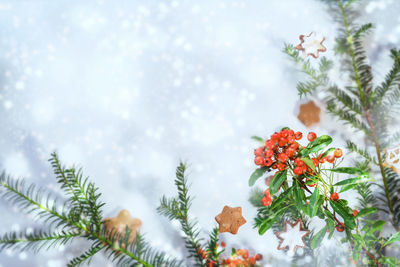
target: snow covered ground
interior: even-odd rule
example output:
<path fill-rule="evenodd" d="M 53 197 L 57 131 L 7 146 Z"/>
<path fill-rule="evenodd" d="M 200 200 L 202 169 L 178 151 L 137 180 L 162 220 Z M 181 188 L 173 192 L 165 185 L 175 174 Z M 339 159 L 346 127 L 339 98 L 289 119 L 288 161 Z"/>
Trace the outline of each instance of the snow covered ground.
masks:
<path fill-rule="evenodd" d="M 247 201 L 249 190 L 247 183 L 249 175 L 254 168 L 252 150 L 255 145 L 250 135 L 264 136 L 285 125 L 306 132 L 306 128 L 295 118 L 299 102 L 295 86 L 301 75 L 293 72 L 293 65 L 281 51 L 284 43 L 298 44 L 298 35 L 315 31 L 326 36 L 327 56 L 333 56 L 335 29 L 324 5 L 315 0 L 260 1 L 155 1 L 54 1 L 0 0 L 0 168 L 15 176 L 54 189 L 56 185 L 47 160 L 51 152 L 56 150 L 65 164 L 79 164 L 102 190 L 106 216 L 115 216 L 119 210 L 125 208 L 143 221 L 142 231 L 153 245 L 173 255 L 182 257 L 183 246 L 178 228 L 155 212 L 161 195 L 175 195 L 173 180 L 176 166 L 181 158 L 190 163 L 191 193 L 196 196 L 192 211 L 205 231 L 210 231 L 215 224 L 214 217 L 224 205 L 241 206 L 247 222 L 235 237 L 224 233 L 222 237 L 230 246 L 249 247 L 268 258 L 287 259 L 284 253 L 276 250 L 278 240 L 270 231 L 261 237 L 251 228 L 255 210 Z M 383 77 L 390 65 L 388 49 L 400 45 L 400 18 L 396 11 L 400 9 L 399 0 L 366 1 L 361 10 L 365 20 L 376 23 L 375 32 L 367 44 L 378 80 Z M 0 266 L 58 267 L 87 247 L 86 242 L 77 242 L 75 246 L 42 252 L 38 255 L 6 251 L 0 255 Z M 1 201 L 0 233 L 36 226 L 30 219 Z M 322 125 L 312 128 L 320 134 L 333 131 L 331 120 L 325 116 Z M 99 255 L 92 266 L 105 266 L 104 260 Z"/>

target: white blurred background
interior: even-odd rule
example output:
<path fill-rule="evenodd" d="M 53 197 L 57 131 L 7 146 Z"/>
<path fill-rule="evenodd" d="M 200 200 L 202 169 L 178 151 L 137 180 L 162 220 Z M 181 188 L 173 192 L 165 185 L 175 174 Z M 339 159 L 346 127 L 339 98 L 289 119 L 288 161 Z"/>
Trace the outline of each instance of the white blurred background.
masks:
<path fill-rule="evenodd" d="M 214 216 L 226 205 L 243 207 L 244 216 L 248 221 L 235 236 L 226 234 L 220 235 L 227 244 L 264 254 L 265 266 L 284 265 L 290 258 L 276 248 L 278 240 L 270 231 L 260 237 L 252 227 L 255 210 L 247 201 L 249 195 L 248 178 L 254 168 L 252 151 L 256 144 L 248 137 L 252 135 L 265 136 L 286 125 L 304 132 L 309 130 L 296 118 L 299 102 L 295 85 L 303 77 L 294 70 L 292 63 L 281 51 L 285 43 L 297 44 L 299 35 L 314 31 L 326 37 L 327 56 L 333 57 L 335 27 L 325 5 L 316 0 L 222 1 L 138 1 L 44 1 L 0 0 L 0 168 L 16 177 L 24 177 L 29 182 L 40 184 L 52 190 L 58 188 L 47 160 L 54 150 L 65 164 L 78 164 L 102 190 L 106 216 L 115 216 L 119 210 L 125 208 L 143 221 L 142 231 L 154 246 L 180 258 L 184 250 L 178 228 L 155 212 L 161 195 L 173 196 L 175 192 L 173 181 L 176 166 L 182 158 L 190 163 L 191 194 L 195 196 L 192 211 L 206 234 L 215 226 Z M 362 1 L 360 11 L 364 20 L 375 23 L 375 30 L 366 45 L 378 81 L 384 76 L 391 63 L 388 57 L 389 48 L 400 46 L 400 2 L 392 0 Z M 0 266 L 64 267 L 68 260 L 84 251 L 88 244 L 83 241 L 70 246 L 36 254 L 6 251 L 0 255 Z M 0 206 L 0 234 L 8 231 L 40 226 L 2 200 Z M 321 124 L 313 128 L 318 134 L 329 133 L 340 138 L 333 130 L 338 128 L 325 113 Z M 112 266 L 98 254 L 92 266 Z M 335 144 L 342 144 L 341 138 Z"/>

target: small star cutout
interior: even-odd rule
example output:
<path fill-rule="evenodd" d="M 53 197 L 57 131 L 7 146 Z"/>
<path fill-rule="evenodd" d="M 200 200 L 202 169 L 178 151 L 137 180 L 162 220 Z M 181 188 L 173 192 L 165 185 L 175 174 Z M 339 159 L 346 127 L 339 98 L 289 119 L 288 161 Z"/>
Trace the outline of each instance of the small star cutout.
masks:
<path fill-rule="evenodd" d="M 306 247 L 305 240 L 304 240 L 306 235 L 307 236 L 310 232 L 309 230 L 305 230 L 302 228 L 302 224 L 301 220 L 298 220 L 293 224 L 287 221 L 284 224 L 284 231 L 280 232 L 279 231 L 276 235 L 280 241 L 279 245 L 278 246 L 278 250 L 288 250 L 292 248 L 295 253 L 298 247 L 299 248 L 304 248 Z"/>
<path fill-rule="evenodd" d="M 221 213 L 216 216 L 215 219 L 218 222 L 219 226 L 219 232 L 221 233 L 225 232 L 229 232 L 233 234 L 237 234 L 239 227 L 246 223 L 246 221 L 242 216 L 242 209 L 243 208 L 239 207 L 232 208 L 228 206 L 224 206 L 224 207 Z"/>
<path fill-rule="evenodd" d="M 300 105 L 300 111 L 297 117 L 305 126 L 309 127 L 320 122 L 320 115 L 321 109 L 313 102 L 315 101 L 310 101 L 308 102 Z"/>
<path fill-rule="evenodd" d="M 391 168 L 394 172 L 399 173 L 400 171 L 400 145 L 397 146 L 392 148 L 390 148 L 385 150 L 386 157 L 384 165 L 389 168 Z"/>
<path fill-rule="evenodd" d="M 132 243 L 135 241 L 137 232 L 140 227 L 141 227 L 142 223 L 141 219 L 133 218 L 131 217 L 129 211 L 125 210 L 121 210 L 117 216 L 112 218 L 107 218 L 103 220 L 103 223 L 106 230 L 112 236 L 116 235 L 117 236 L 122 237 L 125 235 L 126 231 L 126 227 L 127 227 L 131 230 L 128 243 Z"/>
<path fill-rule="evenodd" d="M 325 37 L 319 37 L 313 32 L 310 33 L 310 34 L 306 36 L 304 35 L 300 35 L 299 38 L 301 42 L 296 47 L 297 50 L 303 51 L 306 55 L 306 56 L 310 56 L 310 55 L 315 58 L 319 58 L 319 52 L 325 52 L 326 48 L 323 45 L 324 40 L 325 42 Z"/>

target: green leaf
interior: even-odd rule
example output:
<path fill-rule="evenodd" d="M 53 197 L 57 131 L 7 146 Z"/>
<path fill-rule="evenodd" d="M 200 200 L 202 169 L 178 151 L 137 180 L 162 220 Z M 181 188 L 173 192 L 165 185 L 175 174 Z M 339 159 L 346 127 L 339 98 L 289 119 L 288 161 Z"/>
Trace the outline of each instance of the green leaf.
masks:
<path fill-rule="evenodd" d="M 355 225 L 354 215 L 352 210 L 346 206 L 343 205 L 343 202 L 338 201 L 334 202 L 336 201 L 329 200 L 331 207 L 343 218 L 346 228 L 353 229 L 354 229 L 356 224 Z"/>
<path fill-rule="evenodd" d="M 385 264 L 389 267 L 397 267 L 399 266 L 399 262 L 396 258 L 392 257 L 384 256 L 386 257 L 383 257 L 379 258 L 379 263 Z"/>
<path fill-rule="evenodd" d="M 359 211 L 356 217 L 357 218 L 363 217 L 370 214 L 377 212 L 377 208 L 371 207 L 367 208 L 365 208 Z"/>
<path fill-rule="evenodd" d="M 314 249 L 318 248 L 323 240 L 327 231 L 327 227 L 326 226 L 320 230 L 316 235 L 314 235 L 311 241 L 311 248 Z"/>
<path fill-rule="evenodd" d="M 318 186 L 314 191 L 312 195 L 311 196 L 310 200 L 311 210 L 311 217 L 314 217 L 316 214 L 319 207 L 318 203 L 320 198 Z"/>
<path fill-rule="evenodd" d="M 312 160 L 309 158 L 307 158 L 305 157 L 300 159 L 310 168 L 314 171 L 315 171 L 315 166 L 313 160 Z"/>
<path fill-rule="evenodd" d="M 264 139 L 258 136 L 251 136 L 251 139 L 260 143 L 263 145 L 264 145 L 265 141 Z"/>
<path fill-rule="evenodd" d="M 326 135 L 322 135 L 309 143 L 305 149 L 301 150 L 301 155 L 306 156 L 310 154 L 311 153 L 317 152 L 321 150 L 327 146 L 332 142 L 332 138 L 330 136 Z"/>
<path fill-rule="evenodd" d="M 270 216 L 263 222 L 261 224 L 259 227 L 259 234 L 262 235 L 269 229 L 270 229 L 275 222 L 279 219 L 288 207 L 291 207 L 288 205 L 286 205 L 276 212 Z"/>
<path fill-rule="evenodd" d="M 337 167 L 339 168 L 327 169 L 330 171 L 339 173 L 354 174 L 358 174 L 367 175 L 368 173 L 358 168 L 352 167 Z M 364 176 L 363 178 L 365 178 Z"/>
<path fill-rule="evenodd" d="M 374 179 L 365 179 L 365 177 L 361 177 L 363 176 L 359 177 L 358 177 L 346 179 L 339 182 L 333 185 L 336 186 L 341 186 L 345 185 L 356 184 L 365 182 L 373 180 Z"/>
<path fill-rule="evenodd" d="M 357 186 L 357 184 L 351 184 L 349 185 L 343 186 L 339 192 L 340 193 L 347 191 Z"/>
<path fill-rule="evenodd" d="M 251 175 L 249 181 L 249 186 L 253 186 L 257 180 L 263 176 L 265 172 L 267 172 L 270 168 L 264 166 L 264 167 L 259 168 L 254 171 Z"/>
<path fill-rule="evenodd" d="M 272 204 L 270 208 L 273 209 L 274 209 L 280 206 L 280 204 L 288 198 L 292 191 L 292 187 L 290 188 L 279 195 L 278 197 L 274 198 Z"/>
<path fill-rule="evenodd" d="M 382 231 L 383 226 L 387 223 L 386 222 L 382 220 L 378 220 L 380 221 L 376 221 L 373 225 L 368 228 L 370 229 L 367 229 L 367 234 L 372 233 L 374 233 L 376 231 Z"/>
<path fill-rule="evenodd" d="M 293 195 L 296 206 L 298 210 L 301 210 L 303 206 L 303 201 L 305 197 L 304 191 L 301 189 L 299 183 L 297 181 L 293 181 L 294 184 L 293 189 Z"/>
<path fill-rule="evenodd" d="M 320 157 L 321 159 L 329 154 L 334 152 L 336 148 L 330 148 L 326 150 Z"/>
<path fill-rule="evenodd" d="M 278 190 L 280 186 L 287 178 L 287 170 L 282 170 L 284 171 L 280 171 L 275 174 L 271 182 L 270 181 L 270 185 L 269 190 L 270 188 L 270 194 L 275 194 Z"/>
<path fill-rule="evenodd" d="M 385 242 L 384 246 L 390 245 L 391 244 L 395 242 L 399 242 L 400 240 L 400 232 L 398 232 L 393 235 Z"/>
<path fill-rule="evenodd" d="M 334 233 L 335 229 L 335 221 L 332 219 L 328 217 L 328 218 L 325 219 L 327 225 L 326 225 L 329 231 L 329 236 L 328 238 L 330 239 Z"/>

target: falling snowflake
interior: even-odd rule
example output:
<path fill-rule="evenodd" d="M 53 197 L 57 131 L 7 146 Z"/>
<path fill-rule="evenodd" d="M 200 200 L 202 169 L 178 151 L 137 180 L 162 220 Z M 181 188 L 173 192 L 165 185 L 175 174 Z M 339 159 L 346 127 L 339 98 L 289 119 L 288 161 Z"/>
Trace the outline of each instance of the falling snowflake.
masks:
<path fill-rule="evenodd" d="M 297 50 L 303 51 L 303 53 L 307 56 L 313 56 L 314 58 L 318 58 L 319 56 L 319 52 L 325 52 L 326 48 L 323 45 L 324 40 L 325 42 L 325 37 L 317 36 L 315 32 L 311 32 L 310 34 L 306 36 L 304 35 L 300 35 L 299 38 L 301 42 L 296 47 Z"/>
<path fill-rule="evenodd" d="M 304 238 L 311 232 L 309 230 L 305 230 L 302 228 L 302 224 L 301 220 L 298 220 L 293 224 L 288 221 L 287 220 L 284 224 L 284 231 L 280 232 L 276 234 L 280 242 L 278 246 L 278 250 L 289 250 L 293 248 L 293 251 L 296 252 L 297 248 L 304 248 L 306 247 Z"/>

